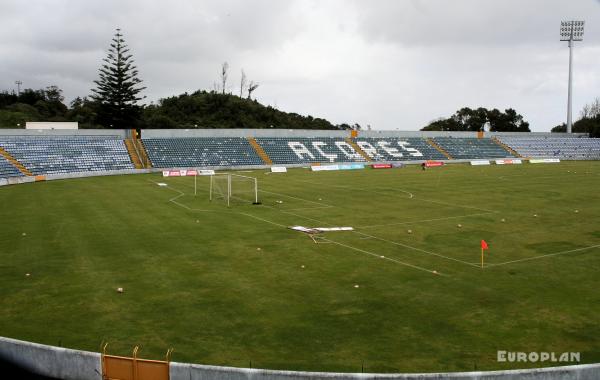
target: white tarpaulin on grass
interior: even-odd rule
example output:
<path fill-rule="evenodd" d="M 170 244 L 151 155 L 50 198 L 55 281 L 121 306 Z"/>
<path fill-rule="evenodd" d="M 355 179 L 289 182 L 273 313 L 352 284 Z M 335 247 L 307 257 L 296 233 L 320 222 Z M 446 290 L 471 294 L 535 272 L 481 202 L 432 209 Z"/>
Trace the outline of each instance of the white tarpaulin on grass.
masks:
<path fill-rule="evenodd" d="M 354 227 L 330 227 L 326 228 L 324 227 L 317 227 L 313 228 L 301 226 L 291 226 L 290 229 L 302 232 L 311 234 L 323 232 L 340 231 L 352 231 Z"/>

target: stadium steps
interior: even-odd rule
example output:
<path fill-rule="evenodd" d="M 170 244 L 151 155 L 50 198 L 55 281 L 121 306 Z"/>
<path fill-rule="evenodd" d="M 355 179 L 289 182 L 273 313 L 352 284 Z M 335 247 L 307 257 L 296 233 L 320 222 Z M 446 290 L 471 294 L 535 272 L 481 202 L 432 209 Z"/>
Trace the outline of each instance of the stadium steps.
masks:
<path fill-rule="evenodd" d="M 512 155 L 520 158 L 524 158 L 520 154 L 507 145 L 505 144 L 494 136 L 493 138 L 492 136 L 492 141 L 493 141 L 504 149 Z"/>
<path fill-rule="evenodd" d="M 252 147 L 253 147 L 255 151 L 258 155 L 263 161 L 266 165 L 272 165 L 273 163 L 271 159 L 264 150 L 257 142 L 255 138 L 249 137 L 247 139 Z"/>
<path fill-rule="evenodd" d="M 450 154 L 434 141 L 430 138 L 427 138 L 426 141 L 434 148 L 444 155 L 448 160 L 452 160 L 453 159 L 450 155 Z"/>
<path fill-rule="evenodd" d="M 143 167 L 141 160 L 138 154 L 133 141 L 132 139 L 125 139 L 124 142 L 127 150 L 132 162 L 134 165 L 136 169 L 142 169 Z"/>
<path fill-rule="evenodd" d="M 355 151 L 359 153 L 367 162 L 371 162 L 372 161 L 370 157 L 350 138 L 346 138 L 345 141 L 353 147 Z"/>
<path fill-rule="evenodd" d="M 2 147 L 0 147 L 0 154 L 14 166 L 23 174 L 27 176 L 33 176 L 33 175 L 30 170 L 29 170 Z"/>
<path fill-rule="evenodd" d="M 141 160 L 142 166 L 144 168 L 152 168 L 153 166 L 152 162 L 149 157 L 145 146 L 142 139 L 134 139 L 133 141 L 135 145 L 136 148 L 137 146 L 137 151 Z"/>

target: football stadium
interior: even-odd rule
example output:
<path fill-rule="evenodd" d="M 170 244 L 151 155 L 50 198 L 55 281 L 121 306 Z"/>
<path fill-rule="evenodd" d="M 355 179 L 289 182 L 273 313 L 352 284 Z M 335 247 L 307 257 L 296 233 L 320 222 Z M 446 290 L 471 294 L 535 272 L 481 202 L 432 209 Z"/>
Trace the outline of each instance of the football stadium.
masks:
<path fill-rule="evenodd" d="M 597 269 L 600 265 L 600 140 L 581 134 L 521 133 L 198 129 L 194 130 L 46 130 L 0 129 L 0 186 L 3 258 L 0 267 L 2 356 L 39 373 L 58 378 L 135 378 L 114 373 L 161 373 L 171 379 L 388 378 L 444 378 L 463 379 L 562 378 L 593 379 L 600 375 L 597 316 L 600 311 Z"/>
<path fill-rule="evenodd" d="M 600 0 L 404 1 L 311 0 L 43 1 L 1 0 L 0 11 L 0 380 L 600 380 Z"/>

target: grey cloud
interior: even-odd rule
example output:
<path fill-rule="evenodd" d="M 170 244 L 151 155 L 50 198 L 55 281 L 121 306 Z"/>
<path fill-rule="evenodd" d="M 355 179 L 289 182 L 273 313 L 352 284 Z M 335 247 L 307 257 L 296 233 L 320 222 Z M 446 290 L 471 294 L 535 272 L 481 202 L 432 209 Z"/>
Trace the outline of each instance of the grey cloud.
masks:
<path fill-rule="evenodd" d="M 374 0 L 369 2 L 361 0 L 173 0 L 166 2 L 135 0 L 29 0 L 2 0 L 0 4 L 0 89 L 11 89 L 18 78 L 26 87 L 37 88 L 55 84 L 64 89 L 67 99 L 89 94 L 116 27 L 121 27 L 147 89 L 148 101 L 199 89 L 210 89 L 217 79 L 220 62 L 227 61 L 231 64 L 230 87 L 234 93 L 242 66 L 252 79 L 263 83 L 256 94 L 260 101 L 294 112 L 327 118 L 335 122 L 357 122 L 381 129 L 417 129 L 436 117 L 447 116 L 462 106 L 514 107 L 530 121 L 535 130 L 546 130 L 562 121 L 564 116 L 568 51 L 565 44 L 557 41 L 560 19 L 586 19 L 586 41 L 577 45 L 575 55 L 574 111 L 600 94 L 600 0 L 565 1 L 561 0 Z"/>
<path fill-rule="evenodd" d="M 420 0 L 404 1 L 382 0 L 376 2 L 377 6 L 371 7 L 360 7 L 360 0 L 353 0 L 354 7 L 360 8 L 357 26 L 368 38 L 411 46 L 436 45 L 490 45 L 551 44 L 557 40 L 560 19 L 572 17 L 586 19 L 599 20 L 600 9 L 597 0 L 570 1 L 556 0 L 533 1 L 511 0 L 496 1 L 464 0 L 443 1 L 439 0 L 424 1 Z"/>

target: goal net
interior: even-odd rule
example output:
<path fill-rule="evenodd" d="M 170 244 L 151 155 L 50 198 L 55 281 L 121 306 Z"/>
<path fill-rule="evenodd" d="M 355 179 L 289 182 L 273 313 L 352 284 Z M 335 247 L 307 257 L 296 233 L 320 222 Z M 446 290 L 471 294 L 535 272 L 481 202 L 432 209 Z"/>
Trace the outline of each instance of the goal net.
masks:
<path fill-rule="evenodd" d="M 218 174 L 210 176 L 210 182 L 209 197 L 210 201 L 217 200 L 222 200 L 226 202 L 229 207 L 232 204 L 260 204 L 258 198 L 258 188 L 257 179 L 254 177 L 245 176 L 236 174 Z"/>

